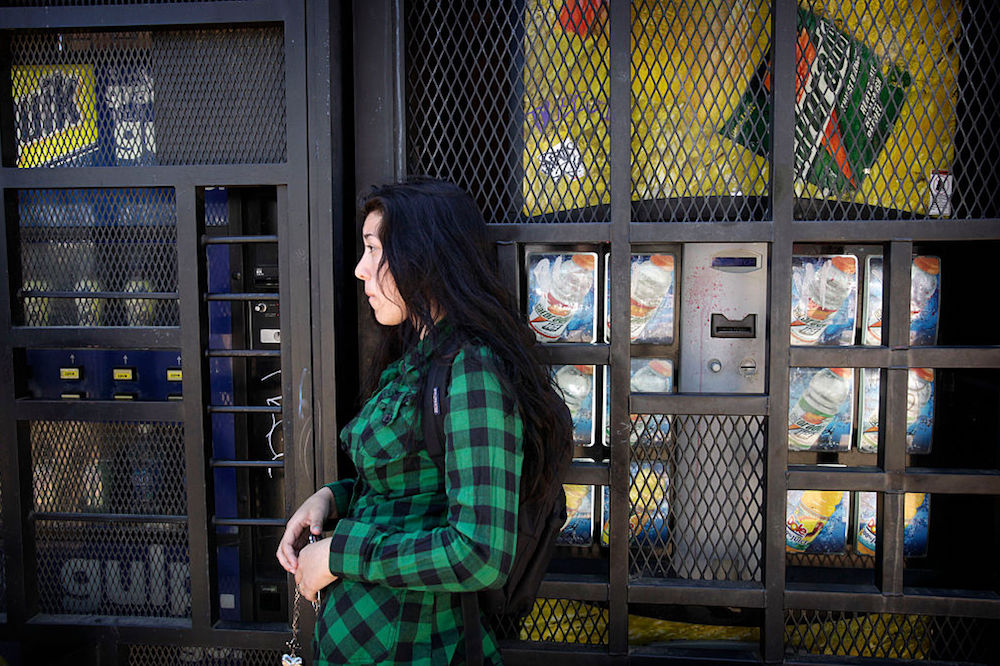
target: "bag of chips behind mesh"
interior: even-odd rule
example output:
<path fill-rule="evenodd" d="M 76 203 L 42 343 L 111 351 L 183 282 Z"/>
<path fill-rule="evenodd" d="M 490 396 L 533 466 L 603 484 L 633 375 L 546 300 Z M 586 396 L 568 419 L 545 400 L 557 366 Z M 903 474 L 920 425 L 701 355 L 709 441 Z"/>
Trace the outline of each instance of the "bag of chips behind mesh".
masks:
<path fill-rule="evenodd" d="M 694 196 L 761 194 L 766 190 L 767 161 L 745 147 L 733 144 L 718 132 L 719 124 L 732 113 L 769 44 L 767 0 L 690 0 L 683 2 L 634 2 L 632 7 L 631 98 L 632 199 L 641 200 Z M 525 11 L 524 111 L 523 152 L 525 213 L 530 216 L 609 203 L 609 54 L 607 1 L 598 0 L 528 0 Z"/>

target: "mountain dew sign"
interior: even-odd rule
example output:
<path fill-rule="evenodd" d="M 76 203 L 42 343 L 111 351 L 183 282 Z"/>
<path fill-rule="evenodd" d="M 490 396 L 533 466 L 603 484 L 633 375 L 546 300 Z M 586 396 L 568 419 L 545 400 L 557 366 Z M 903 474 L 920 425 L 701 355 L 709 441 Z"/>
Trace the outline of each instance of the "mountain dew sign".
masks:
<path fill-rule="evenodd" d="M 906 71 L 891 65 L 884 70 L 882 60 L 863 44 L 837 29 L 833 23 L 799 8 L 798 20 L 795 132 L 795 167 L 797 180 L 813 184 L 827 192 L 851 193 L 857 190 L 885 144 L 899 115 L 911 79 Z M 769 128 L 771 80 L 768 54 L 732 115 L 721 128 L 721 133 L 761 155 L 766 155 L 771 143 Z"/>

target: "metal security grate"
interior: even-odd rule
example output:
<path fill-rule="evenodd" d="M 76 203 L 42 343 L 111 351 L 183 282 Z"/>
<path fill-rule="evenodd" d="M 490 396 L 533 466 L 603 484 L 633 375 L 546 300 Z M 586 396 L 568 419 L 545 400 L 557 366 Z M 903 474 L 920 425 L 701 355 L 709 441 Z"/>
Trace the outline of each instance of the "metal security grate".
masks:
<path fill-rule="evenodd" d="M 21 325 L 33 326 L 176 326 L 179 320 L 177 294 L 176 214 L 173 189 L 163 188 L 127 189 L 20 190 L 17 196 L 20 244 L 21 286 L 18 301 L 22 307 Z"/>
<path fill-rule="evenodd" d="M 190 570 L 186 523 L 117 522 L 110 524 L 37 520 L 35 534 L 39 610 L 44 613 L 158 617 L 190 617 Z"/>
<path fill-rule="evenodd" d="M 15 33 L 11 40 L 11 72 L 18 167 L 276 163 L 286 159 L 286 135 L 283 31 L 279 26 L 206 30 Z"/>
<path fill-rule="evenodd" d="M 34 509 L 39 512 L 63 512 L 186 515 L 186 505 L 183 426 L 175 423 L 68 422 L 30 422 L 29 429 L 33 473 Z"/>
<path fill-rule="evenodd" d="M 642 577 L 665 577 L 704 580 L 761 581 L 761 544 L 763 528 L 763 483 L 766 430 L 763 416 L 669 416 L 636 415 L 632 424 L 633 444 L 630 495 L 630 575 Z"/>
<path fill-rule="evenodd" d="M 885 659 L 901 659 L 980 664 L 994 663 L 1000 644 L 998 637 L 1000 621 L 977 618 L 824 611 L 789 610 L 785 615 L 785 651 L 787 656 L 820 655 Z"/>
<path fill-rule="evenodd" d="M 960 112 L 960 76 L 976 76 L 973 72 L 961 72 L 963 53 L 981 46 L 968 43 L 967 27 L 977 21 L 974 8 L 963 12 L 962 3 L 928 1 L 903 4 L 802 3 L 799 9 L 797 53 L 799 75 L 795 113 L 796 218 L 842 218 L 953 217 L 955 212 L 956 129 L 977 123 Z M 987 122 L 971 132 L 996 134 Z M 976 56 L 974 68 L 987 61 L 995 69 L 993 61 Z M 986 91 L 967 91 L 962 94 L 983 95 Z M 984 162 L 966 167 L 987 167 Z"/>
<path fill-rule="evenodd" d="M 532 612 L 519 623 L 507 618 L 501 618 L 496 625 L 497 635 L 502 639 L 512 638 L 523 641 L 596 645 L 606 645 L 608 640 L 608 613 L 607 609 L 595 604 L 574 600 L 539 598 L 535 602 Z"/>
<path fill-rule="evenodd" d="M 269 666 L 280 663 L 281 652 L 256 649 L 184 646 L 130 645 L 127 647 L 127 666 L 173 666 L 177 664 L 195 664 L 203 666 Z"/>
<path fill-rule="evenodd" d="M 668 3 L 642 0 L 632 4 L 632 173 L 633 219 L 640 221 L 677 220 L 760 220 L 767 214 L 769 138 L 769 82 L 761 71 L 770 42 L 770 3 L 759 0 L 686 0 Z M 747 103 L 758 105 L 753 112 Z"/>
<path fill-rule="evenodd" d="M 512 3 L 468 2 L 446 2 L 438 3 L 406 3 L 406 169 L 408 173 L 430 175 L 454 181 L 468 190 L 476 199 L 488 222 L 507 222 L 520 215 L 520 180 L 513 167 L 521 161 L 517 138 L 521 132 L 518 108 L 520 101 L 521 18 Z"/>

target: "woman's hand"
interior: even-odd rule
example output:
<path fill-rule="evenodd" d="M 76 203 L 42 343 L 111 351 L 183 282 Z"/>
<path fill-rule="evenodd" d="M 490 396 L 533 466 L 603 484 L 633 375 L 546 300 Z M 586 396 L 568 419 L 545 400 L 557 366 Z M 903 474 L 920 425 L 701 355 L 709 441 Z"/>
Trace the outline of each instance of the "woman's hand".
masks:
<path fill-rule="evenodd" d="M 331 539 L 327 538 L 317 542 L 309 544 L 299 551 L 298 566 L 295 572 L 295 581 L 300 593 L 307 601 L 314 602 L 318 600 L 318 592 L 337 579 L 329 570 L 329 555 Z"/>
<path fill-rule="evenodd" d="M 276 556 L 282 567 L 288 572 L 296 575 L 297 580 L 300 554 L 307 545 L 310 534 L 318 536 L 321 532 L 324 521 L 330 518 L 336 518 L 336 507 L 332 491 L 324 487 L 306 499 L 288 521 L 283 535 L 279 543 Z M 329 553 L 329 544 L 325 548 Z"/>

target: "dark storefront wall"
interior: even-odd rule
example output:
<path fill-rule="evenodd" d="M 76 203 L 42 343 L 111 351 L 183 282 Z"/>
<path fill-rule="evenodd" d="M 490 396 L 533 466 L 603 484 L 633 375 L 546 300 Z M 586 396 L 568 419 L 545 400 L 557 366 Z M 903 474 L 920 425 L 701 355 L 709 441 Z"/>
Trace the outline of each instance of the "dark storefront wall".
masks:
<path fill-rule="evenodd" d="M 291 596 L 271 557 L 284 515 L 318 484 L 342 473 L 332 448 L 339 418 L 348 416 L 374 323 L 355 298 L 353 204 L 356 189 L 419 172 L 453 179 L 475 195 L 491 223 L 504 276 L 527 314 L 537 303 L 544 272 L 572 253 L 594 256 L 590 321 L 570 321 L 562 340 L 543 344 L 560 380 L 589 384 L 571 479 L 592 513 L 579 512 L 520 640 L 507 650 L 511 663 L 703 660 L 794 662 L 825 656 L 987 663 L 995 657 L 1000 588 L 994 563 L 1000 531 L 1000 364 L 985 275 L 1000 244 L 996 174 L 995 45 L 992 7 L 881 10 L 853 2 L 802 3 L 810 32 L 898 57 L 911 81 L 881 60 L 881 80 L 909 92 L 874 156 L 849 158 L 868 167 L 863 195 L 819 197 L 796 179 L 796 136 L 808 114 L 795 106 L 796 4 L 712 0 L 667 2 L 355 2 L 352 7 L 250 0 L 158 6 L 0 7 L 5 71 L 13 72 L 0 115 L 4 236 L 0 237 L 1 404 L 3 541 L 0 652 L 44 648 L 57 631 L 70 658 L 83 663 L 276 663 L 287 636 Z M 858 322 L 874 260 L 882 257 L 882 344 L 865 345 L 862 322 L 850 345 L 791 345 L 787 330 L 805 274 L 833 256 L 853 257 Z M 851 368 L 856 399 L 871 369 L 879 376 L 877 454 L 858 451 L 859 415 L 846 430 L 851 450 L 789 451 L 787 429 L 800 382 L 826 367 Z M 877 508 L 875 555 L 862 555 L 851 536 L 839 553 L 786 553 L 787 492 L 838 491 L 837 511 L 851 534 L 864 490 Z M 624 323 L 630 319 L 629 293 L 633 260 L 651 267 L 650 254 L 669 258 L 674 286 L 645 331 L 631 342 Z M 907 319 L 914 256 L 940 260 L 937 340 L 913 340 Z M 934 370 L 933 446 L 928 454 L 905 448 L 911 368 Z M 926 555 L 909 553 L 909 492 L 930 498 Z M 641 388 L 631 375 L 650 358 L 669 376 L 668 388 Z M 690 309 L 692 303 L 720 310 L 715 336 Z M 931 176 L 951 190 L 935 210 L 926 195 Z M 714 262 L 728 265 L 722 281 L 699 283 Z M 50 103 L 73 89 L 79 114 Z M 860 141 L 852 129 L 842 139 L 847 150 Z"/>

